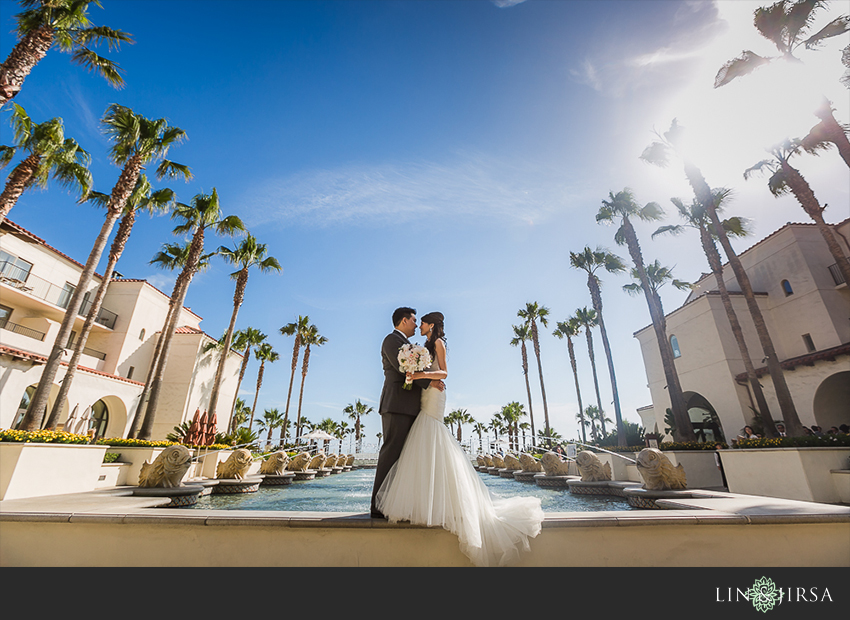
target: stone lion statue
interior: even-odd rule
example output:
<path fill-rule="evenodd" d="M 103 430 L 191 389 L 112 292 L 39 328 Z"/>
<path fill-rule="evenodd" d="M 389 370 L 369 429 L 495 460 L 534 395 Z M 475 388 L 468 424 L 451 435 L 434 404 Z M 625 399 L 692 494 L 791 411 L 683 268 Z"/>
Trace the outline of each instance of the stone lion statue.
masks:
<path fill-rule="evenodd" d="M 569 461 L 562 461 L 559 455 L 552 451 L 548 451 L 541 457 L 540 462 L 547 476 L 564 476 L 568 475 Z"/>
<path fill-rule="evenodd" d="M 243 479 L 252 463 L 253 459 L 250 451 L 244 448 L 239 448 L 232 453 L 225 462 L 218 463 L 216 471 L 216 478 L 221 479 Z"/>
<path fill-rule="evenodd" d="M 500 455 L 496 454 L 492 456 L 493 467 L 502 468 L 506 467 L 505 466 L 503 458 Z"/>
<path fill-rule="evenodd" d="M 282 475 L 290 461 L 290 457 L 283 451 L 278 451 L 269 456 L 261 465 L 259 472 L 262 474 L 273 475 Z"/>
<path fill-rule="evenodd" d="M 661 451 L 655 448 L 644 448 L 638 455 L 636 461 L 637 469 L 644 481 L 644 488 L 648 490 L 678 490 L 686 488 L 686 476 L 682 463 L 674 467 L 666 455 Z"/>
<path fill-rule="evenodd" d="M 611 467 L 609 463 L 602 463 L 596 455 L 589 451 L 581 451 L 576 457 L 576 463 L 581 474 L 581 481 L 588 482 L 611 481 L 612 477 Z"/>
<path fill-rule="evenodd" d="M 323 468 L 326 457 L 323 452 L 319 451 L 309 462 L 307 469 L 310 470 L 317 470 Z"/>
<path fill-rule="evenodd" d="M 187 472 L 191 464 L 191 454 L 188 448 L 182 445 L 176 444 L 168 447 L 160 453 L 152 463 L 145 462 L 142 466 L 139 477 L 139 487 L 155 487 L 170 488 L 182 486 L 182 479 Z"/>
<path fill-rule="evenodd" d="M 522 466 L 522 471 L 535 472 L 543 472 L 544 470 L 542 464 L 535 457 L 530 454 L 526 453 L 521 453 L 519 460 Z"/>
<path fill-rule="evenodd" d="M 337 466 L 338 455 L 331 454 L 326 457 L 323 468 L 333 468 Z"/>
<path fill-rule="evenodd" d="M 522 465 L 519 459 L 513 454 L 505 454 L 504 460 L 505 468 L 512 470 L 522 470 Z"/>
<path fill-rule="evenodd" d="M 311 458 L 308 452 L 301 452 L 292 458 L 288 464 L 287 469 L 291 471 L 306 471 L 310 462 Z"/>
<path fill-rule="evenodd" d="M 478 466 L 486 466 L 487 464 L 485 456 L 483 454 L 479 454 L 476 459 Z"/>
<path fill-rule="evenodd" d="M 355 455 L 351 454 L 346 457 L 345 465 L 348 466 L 352 466 L 354 465 Z"/>

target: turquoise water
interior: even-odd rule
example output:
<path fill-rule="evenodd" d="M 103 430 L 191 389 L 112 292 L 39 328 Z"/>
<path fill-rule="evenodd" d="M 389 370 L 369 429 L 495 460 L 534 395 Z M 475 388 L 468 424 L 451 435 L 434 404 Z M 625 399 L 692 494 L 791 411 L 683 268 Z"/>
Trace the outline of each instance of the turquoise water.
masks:
<path fill-rule="evenodd" d="M 366 468 L 305 481 L 294 481 L 289 485 L 274 487 L 261 486 L 256 493 L 232 495 L 210 495 L 201 497 L 193 509 L 274 510 L 300 512 L 343 512 L 368 513 L 374 477 L 375 469 Z M 524 483 L 483 473 L 476 473 L 495 496 L 504 497 L 519 495 L 539 497 L 544 512 L 566 512 L 619 511 L 632 509 L 623 498 L 596 496 L 580 496 L 571 494 L 568 489 L 549 489 L 540 487 L 533 483 Z"/>

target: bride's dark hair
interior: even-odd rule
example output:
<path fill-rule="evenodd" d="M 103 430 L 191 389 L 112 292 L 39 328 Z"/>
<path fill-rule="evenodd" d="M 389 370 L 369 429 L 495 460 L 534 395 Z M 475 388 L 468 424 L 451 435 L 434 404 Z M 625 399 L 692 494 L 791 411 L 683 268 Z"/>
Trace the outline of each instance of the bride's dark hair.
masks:
<path fill-rule="evenodd" d="M 441 339 L 445 340 L 444 317 L 442 313 L 438 312 L 431 312 L 421 317 L 421 321 L 434 325 L 425 344 L 425 346 L 433 358 L 435 358 L 436 345 L 435 344 L 437 339 Z"/>

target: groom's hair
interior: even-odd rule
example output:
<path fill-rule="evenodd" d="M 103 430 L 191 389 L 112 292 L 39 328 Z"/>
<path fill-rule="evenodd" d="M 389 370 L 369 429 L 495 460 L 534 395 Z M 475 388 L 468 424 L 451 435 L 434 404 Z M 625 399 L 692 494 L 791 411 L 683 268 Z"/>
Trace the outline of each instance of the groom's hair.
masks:
<path fill-rule="evenodd" d="M 401 307 L 396 309 L 393 313 L 392 317 L 393 327 L 398 326 L 402 320 L 416 314 L 416 310 L 412 308 L 408 307 Z"/>

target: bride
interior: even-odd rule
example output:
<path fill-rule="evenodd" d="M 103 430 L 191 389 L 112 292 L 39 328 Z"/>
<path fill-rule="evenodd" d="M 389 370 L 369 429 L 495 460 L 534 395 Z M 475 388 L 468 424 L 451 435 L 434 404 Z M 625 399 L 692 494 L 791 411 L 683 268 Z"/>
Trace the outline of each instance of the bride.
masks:
<path fill-rule="evenodd" d="M 508 565 L 519 559 L 520 551 L 530 549 L 528 539 L 539 535 L 544 516 L 539 499 L 531 497 L 499 498 L 492 496 L 472 466 L 469 459 L 443 422 L 446 399 L 445 391 L 429 388 L 422 391 L 420 411 L 416 417 L 398 460 L 391 469 L 377 494 L 377 506 L 390 522 L 408 521 L 414 524 L 443 527 L 458 536 L 462 552 L 477 566 Z M 446 350 L 443 315 L 436 311 L 421 317 L 420 334 L 427 337 L 426 346 L 433 360 L 430 370 L 408 374 L 408 380 L 447 378 Z"/>

